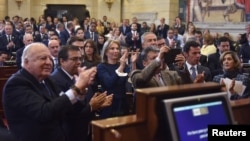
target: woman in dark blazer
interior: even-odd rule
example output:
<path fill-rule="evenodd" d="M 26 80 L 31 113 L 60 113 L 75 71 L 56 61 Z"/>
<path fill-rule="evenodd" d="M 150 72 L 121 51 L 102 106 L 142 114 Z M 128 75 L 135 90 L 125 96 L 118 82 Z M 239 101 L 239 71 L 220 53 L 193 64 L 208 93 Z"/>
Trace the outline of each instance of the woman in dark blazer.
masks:
<path fill-rule="evenodd" d="M 248 98 L 250 95 L 249 79 L 248 76 L 241 74 L 240 69 L 241 71 L 241 63 L 239 58 L 235 52 L 231 51 L 227 51 L 223 53 L 220 58 L 220 64 L 221 64 L 223 68 L 224 74 L 222 74 L 214 76 L 213 80 L 214 82 L 225 83 L 223 79 L 226 78 L 228 78 L 232 80 L 231 84 L 228 85 L 227 90 L 228 91 L 230 95 L 230 99 L 233 100 L 244 98 Z M 241 95 L 234 90 L 236 81 L 241 81 L 246 88 L 243 93 L 242 95 Z"/>

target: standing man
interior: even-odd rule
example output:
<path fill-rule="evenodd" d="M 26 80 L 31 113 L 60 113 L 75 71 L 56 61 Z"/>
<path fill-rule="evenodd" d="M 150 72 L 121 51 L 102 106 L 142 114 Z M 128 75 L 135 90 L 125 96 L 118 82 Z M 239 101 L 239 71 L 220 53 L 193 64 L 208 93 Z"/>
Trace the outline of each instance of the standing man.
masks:
<path fill-rule="evenodd" d="M 50 40 L 48 44 L 48 48 L 51 54 L 53 62 L 53 70 L 52 73 L 58 66 L 58 53 L 60 48 L 60 44 L 58 40 Z"/>
<path fill-rule="evenodd" d="M 160 25 L 157 26 L 157 36 L 160 36 L 166 39 L 167 35 L 167 31 L 169 30 L 169 24 L 168 26 L 165 22 L 165 18 L 161 18 L 160 21 Z"/>
<path fill-rule="evenodd" d="M 8 52 L 9 55 L 13 54 L 12 53 L 12 52 L 16 52 L 20 47 L 20 41 L 18 36 L 14 34 L 13 30 L 13 26 L 10 24 L 6 24 L 4 28 L 5 34 L 0 37 L 0 51 L 4 51 Z"/>
<path fill-rule="evenodd" d="M 97 43 L 98 39 L 98 33 L 96 31 L 96 23 L 92 22 L 91 21 L 89 28 L 89 30 L 84 33 L 86 39 L 91 39 Z"/>
<path fill-rule="evenodd" d="M 217 52 L 209 55 L 208 58 L 208 68 L 210 69 L 212 76 L 212 77 L 216 75 L 222 74 L 223 73 L 223 69 L 220 62 L 220 57 L 223 52 L 231 50 L 230 49 L 230 40 L 226 37 L 220 37 L 218 41 L 217 48 Z"/>
<path fill-rule="evenodd" d="M 75 110 L 70 111 L 65 118 L 63 126 L 63 128 L 65 131 L 67 137 L 67 141 L 87 141 L 88 135 L 89 124 L 93 117 L 94 117 L 95 111 L 103 106 L 107 106 L 111 105 L 112 95 L 110 95 L 106 97 L 106 92 L 102 93 L 98 94 L 100 95 L 95 94 L 92 98 L 89 103 L 84 99 L 78 99 L 78 100 L 75 105 Z M 61 91 L 66 92 L 74 83 L 74 75 L 78 75 L 78 71 L 77 70 L 81 65 L 81 54 L 78 47 L 69 45 L 65 46 L 63 46 L 60 50 L 58 55 L 59 63 L 60 66 L 51 74 L 51 78 L 57 83 Z M 79 113 L 78 111 L 77 113 L 77 107 L 79 108 L 80 105 L 82 108 Z"/>
<path fill-rule="evenodd" d="M 209 69 L 210 68 L 204 67 L 206 66 L 199 65 L 200 56 L 201 56 L 200 48 L 200 44 L 195 41 L 188 41 L 184 46 L 184 55 L 186 59 L 186 61 L 183 69 L 179 69 L 178 72 L 182 79 L 182 83 L 186 84 L 191 83 L 202 83 L 206 82 L 211 81 L 211 73 Z"/>
<path fill-rule="evenodd" d="M 23 39 L 24 47 L 21 48 L 16 51 L 16 62 L 18 69 L 19 69 L 23 68 L 21 66 L 22 61 L 21 57 L 23 53 L 23 51 L 25 48 L 27 46 L 32 43 L 33 43 L 33 35 L 28 33 L 26 33 L 23 37 Z"/>
<path fill-rule="evenodd" d="M 131 31 L 128 33 L 127 34 L 125 39 L 126 43 L 129 47 L 131 51 L 141 50 L 141 37 L 140 32 L 137 31 L 137 25 L 136 23 L 132 23 L 131 27 Z"/>
<path fill-rule="evenodd" d="M 9 78 L 4 87 L 3 94 L 3 102 L 4 110 L 10 131 L 15 137 L 17 141 L 65 141 L 65 134 L 62 128 L 62 122 L 66 113 L 70 111 L 74 107 L 73 105 L 78 101 L 78 97 L 85 95 L 87 86 L 94 80 L 96 73 L 96 68 L 93 68 L 86 70 L 82 68 L 78 68 L 79 77 L 71 88 L 64 92 L 60 92 L 56 85 L 49 77 L 52 70 L 51 54 L 46 46 L 41 43 L 32 43 L 24 49 L 22 57 L 22 69 L 20 70 Z"/>
<path fill-rule="evenodd" d="M 128 19 L 123 19 L 122 25 L 119 27 L 120 34 L 121 33 L 124 35 L 122 36 L 127 36 L 125 35 L 131 31 L 130 25 L 129 27 Z"/>
<path fill-rule="evenodd" d="M 74 26 L 72 22 L 67 22 L 67 24 L 66 28 L 62 31 L 60 31 L 59 37 L 62 45 L 66 45 L 67 41 L 73 34 Z"/>

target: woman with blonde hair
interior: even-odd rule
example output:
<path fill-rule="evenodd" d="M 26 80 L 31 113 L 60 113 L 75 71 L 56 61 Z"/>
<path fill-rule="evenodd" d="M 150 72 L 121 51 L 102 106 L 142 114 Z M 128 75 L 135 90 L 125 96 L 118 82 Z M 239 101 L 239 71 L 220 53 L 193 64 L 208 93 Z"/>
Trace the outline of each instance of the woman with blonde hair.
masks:
<path fill-rule="evenodd" d="M 208 33 L 206 33 L 205 35 L 204 33 L 203 40 L 203 45 L 201 49 L 201 54 L 205 56 L 209 56 L 209 55 L 217 52 L 217 49 L 215 45 L 214 44 L 214 39 L 212 35 Z"/>
<path fill-rule="evenodd" d="M 100 86 L 101 84 L 102 91 L 107 91 L 108 95 L 113 93 L 113 98 L 112 105 L 108 107 L 101 109 L 100 114 L 99 112 L 100 118 L 107 118 L 111 117 L 127 115 L 129 111 L 129 108 L 126 95 L 126 85 L 128 78 L 128 74 L 130 70 L 128 65 L 126 63 L 127 59 L 127 55 L 125 52 L 121 57 L 121 47 L 119 41 L 113 40 L 110 40 L 106 41 L 103 47 L 102 54 L 101 52 L 102 63 L 98 64 L 97 67 L 97 78 L 99 81 Z"/>
<path fill-rule="evenodd" d="M 98 34 L 102 34 L 100 35 L 104 34 L 105 28 L 102 23 L 101 20 L 97 20 L 96 25 L 96 32 L 97 30 Z"/>

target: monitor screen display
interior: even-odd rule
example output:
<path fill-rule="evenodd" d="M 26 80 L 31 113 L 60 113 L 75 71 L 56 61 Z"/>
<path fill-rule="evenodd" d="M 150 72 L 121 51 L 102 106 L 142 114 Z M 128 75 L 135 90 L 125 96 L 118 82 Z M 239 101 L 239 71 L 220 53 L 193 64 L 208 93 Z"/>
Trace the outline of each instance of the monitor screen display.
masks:
<path fill-rule="evenodd" d="M 232 124 L 233 118 L 232 120 L 232 115 L 228 103 L 227 98 L 227 94 L 223 92 L 224 93 L 219 93 L 204 95 L 179 98 L 164 100 L 164 101 L 168 123 L 170 129 L 168 130 L 171 132 L 173 141 L 207 141 L 208 135 L 208 124 Z"/>

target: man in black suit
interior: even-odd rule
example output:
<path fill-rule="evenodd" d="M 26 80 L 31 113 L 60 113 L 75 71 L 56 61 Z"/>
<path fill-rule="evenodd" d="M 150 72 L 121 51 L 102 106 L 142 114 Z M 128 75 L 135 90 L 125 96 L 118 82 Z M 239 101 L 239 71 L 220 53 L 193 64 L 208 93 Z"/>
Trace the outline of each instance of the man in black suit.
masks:
<path fill-rule="evenodd" d="M 34 37 L 34 42 L 40 42 L 44 43 L 48 42 L 48 36 L 46 32 L 46 26 L 45 25 L 41 25 L 39 28 L 39 34 L 36 34 L 35 39 Z"/>
<path fill-rule="evenodd" d="M 10 55 L 18 49 L 20 48 L 20 42 L 19 37 L 15 34 L 13 32 L 13 28 L 11 24 L 6 24 L 4 28 L 5 34 L 0 37 L 0 49 L 1 51 L 5 51 L 8 52 L 9 56 Z"/>
<path fill-rule="evenodd" d="M 127 36 L 125 35 L 131 31 L 130 25 L 129 27 L 128 19 L 123 19 L 122 25 L 119 27 L 120 34 L 121 33 L 125 36 Z"/>
<path fill-rule="evenodd" d="M 131 30 L 132 28 L 132 24 L 136 24 L 137 26 L 137 32 L 140 33 L 141 33 L 141 25 L 142 24 L 138 23 L 137 17 L 133 17 L 132 20 L 132 22 L 130 26 Z"/>
<path fill-rule="evenodd" d="M 33 43 L 33 36 L 32 35 L 27 33 L 27 34 L 24 35 L 23 38 L 24 47 L 21 48 L 16 51 L 16 62 L 18 69 L 19 69 L 23 68 L 21 66 L 21 57 L 23 53 L 23 51 L 25 48 L 27 46 L 32 43 Z"/>
<path fill-rule="evenodd" d="M 6 126 L 1 118 L 0 119 L 0 139 L 3 141 L 15 141 L 14 138 L 11 133 Z"/>
<path fill-rule="evenodd" d="M 169 24 L 168 26 L 165 22 L 165 18 L 161 18 L 160 21 L 160 25 L 157 26 L 157 36 L 162 36 L 160 37 L 166 38 L 167 36 L 167 32 L 169 29 Z"/>
<path fill-rule="evenodd" d="M 98 39 L 98 33 L 96 31 L 96 23 L 92 22 L 90 25 L 89 30 L 84 33 L 85 40 L 86 39 L 91 39 L 97 43 Z"/>
<path fill-rule="evenodd" d="M 217 48 L 218 49 L 216 53 L 210 54 L 208 57 L 208 68 L 210 69 L 212 76 L 212 77 L 219 74 L 223 73 L 223 69 L 220 62 L 220 56 L 223 52 L 231 50 L 230 49 L 230 40 L 226 37 L 220 37 L 218 41 Z"/>
<path fill-rule="evenodd" d="M 207 67 L 200 65 L 199 64 L 201 54 L 200 51 L 200 44 L 195 41 L 188 41 L 184 46 L 184 55 L 186 59 L 185 65 L 184 65 L 182 69 L 178 69 L 178 72 L 182 79 L 182 83 L 184 84 L 193 83 L 203 83 L 211 80 L 212 79 L 210 70 Z"/>
<path fill-rule="evenodd" d="M 132 51 L 141 50 L 141 37 L 140 32 L 137 31 L 137 24 L 135 23 L 134 22 L 131 26 L 131 30 L 130 32 L 126 34 L 126 38 L 125 39 L 126 43 L 130 49 Z"/>
<path fill-rule="evenodd" d="M 59 65 L 58 60 L 58 54 L 60 47 L 60 42 L 57 40 L 50 40 L 48 43 L 48 48 L 51 54 L 53 66 L 53 71 L 52 72 L 57 69 Z"/>
<path fill-rule="evenodd" d="M 71 88 L 70 88 L 65 92 L 60 92 L 56 85 L 49 77 L 52 70 L 51 54 L 46 46 L 41 43 L 32 43 L 24 49 L 22 57 L 22 66 L 23 68 L 10 77 L 6 83 L 3 92 L 3 102 L 4 110 L 10 131 L 15 137 L 17 141 L 65 141 L 65 134 L 62 128 L 62 123 L 65 116 L 74 106 L 79 97 L 83 97 L 86 93 L 86 89 L 90 83 L 94 80 L 96 73 L 96 67 L 86 70 L 82 68 L 78 68 L 79 77 Z"/>
<path fill-rule="evenodd" d="M 83 107 L 80 113 L 75 109 L 69 112 L 65 118 L 63 126 L 63 128 L 65 131 L 67 139 L 67 141 L 87 141 L 89 125 L 90 122 L 94 116 L 95 111 L 103 106 L 107 106 L 111 105 L 112 95 L 106 96 L 106 92 L 103 93 L 98 94 L 100 95 L 95 94 L 92 98 L 89 103 L 85 100 L 87 99 L 82 99 L 83 101 L 78 100 L 78 101 L 74 106 L 78 105 L 82 105 Z M 58 54 L 59 63 L 59 67 L 51 74 L 51 78 L 57 83 L 61 91 L 66 92 L 74 83 L 74 75 L 78 75 L 77 68 L 81 66 L 81 54 L 78 47 L 69 45 L 67 46 L 63 46 L 60 50 Z M 88 91 L 90 90 L 89 88 Z"/>
<path fill-rule="evenodd" d="M 67 41 L 73 34 L 74 26 L 72 22 L 67 22 L 67 24 L 66 28 L 62 31 L 60 32 L 59 36 L 61 43 L 61 45 L 66 45 Z"/>

